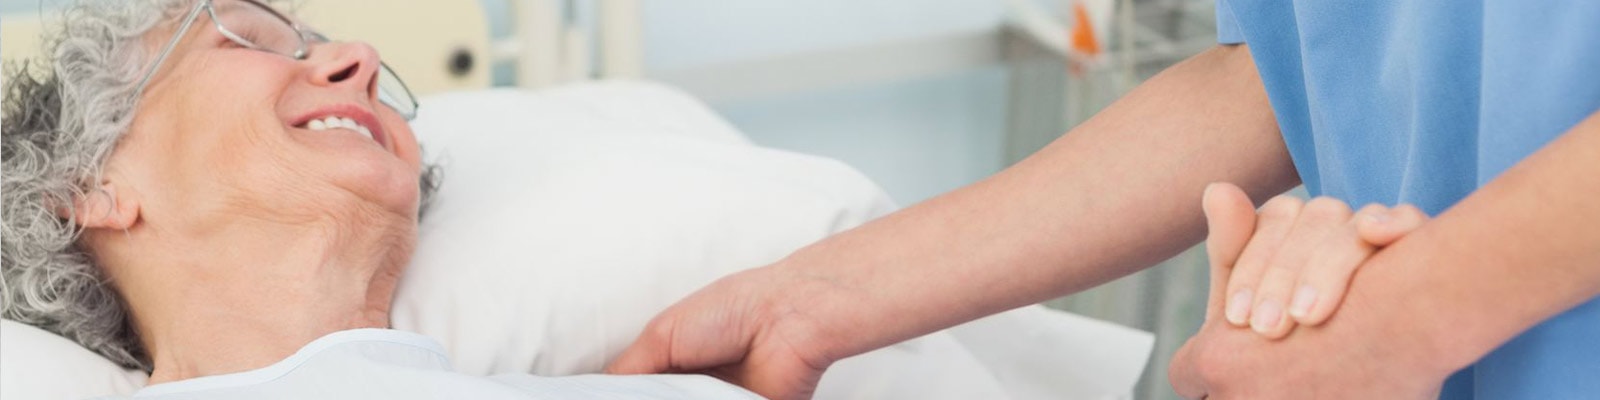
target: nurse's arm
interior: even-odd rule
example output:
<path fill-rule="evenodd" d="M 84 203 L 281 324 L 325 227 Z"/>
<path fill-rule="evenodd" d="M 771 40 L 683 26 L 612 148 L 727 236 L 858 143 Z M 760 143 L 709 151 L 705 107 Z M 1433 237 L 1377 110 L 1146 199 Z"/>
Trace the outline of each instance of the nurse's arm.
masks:
<path fill-rule="evenodd" d="M 731 276 L 695 293 L 658 316 L 638 339 L 610 368 L 613 373 L 700 370 L 717 367 L 733 380 L 770 397 L 799 397 L 815 379 L 792 369 L 821 370 L 833 361 L 1000 311 L 1079 291 L 1153 265 L 1202 240 L 1206 225 L 1198 203 L 1203 187 L 1218 180 L 1237 183 L 1255 198 L 1268 198 L 1297 184 L 1297 178 L 1247 47 L 1219 46 L 1169 68 L 1026 160 L 986 180 L 916 205 L 804 248 L 777 264 Z"/>
<path fill-rule="evenodd" d="M 1344 314 L 1353 319 L 1374 319 L 1381 325 L 1413 326 L 1412 333 L 1397 337 L 1431 352 L 1423 356 L 1442 361 L 1447 369 L 1467 366 L 1503 343 L 1544 320 L 1600 295 L 1600 190 L 1600 113 L 1595 114 L 1507 171 L 1417 231 L 1379 254 L 1355 277 Z"/>

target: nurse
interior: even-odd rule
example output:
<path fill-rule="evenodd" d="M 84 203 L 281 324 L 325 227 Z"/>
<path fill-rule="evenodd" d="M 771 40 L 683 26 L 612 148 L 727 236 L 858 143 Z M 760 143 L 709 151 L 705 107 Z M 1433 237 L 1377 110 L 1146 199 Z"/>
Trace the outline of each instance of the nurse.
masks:
<path fill-rule="evenodd" d="M 1178 355 L 1169 371 L 1178 394 L 1192 398 L 1375 398 L 1524 399 L 1576 398 L 1600 392 L 1600 234 L 1600 53 L 1600 3 L 1573 1 L 1539 5 L 1503 0 L 1333 2 L 1329 1 L 1218 0 L 1219 46 L 1171 67 L 1031 157 L 994 176 L 805 248 L 775 264 L 724 278 L 666 310 L 610 368 L 614 372 L 707 371 L 772 398 L 805 398 L 832 361 L 1011 308 L 1077 292 L 1154 264 L 1201 240 L 1214 198 L 1265 199 L 1301 183 L 1324 204 L 1414 204 L 1433 218 L 1405 237 L 1363 258 L 1346 292 L 1311 292 L 1309 304 L 1337 305 L 1337 314 L 1318 326 L 1289 329 L 1286 313 L 1300 295 L 1231 281 L 1214 285 L 1207 324 Z M 1213 215 L 1212 261 L 1244 266 L 1255 243 L 1279 231 L 1266 222 L 1277 208 L 1312 216 L 1311 203 L 1263 208 L 1260 222 L 1228 243 L 1252 243 L 1244 249 L 1219 244 Z M 1316 260 L 1312 247 L 1283 245 L 1267 270 L 1303 268 L 1280 259 Z M 1195 200 L 1213 182 L 1229 182 L 1244 191 L 1209 195 L 1204 211 Z M 1219 273 L 1242 272 L 1229 264 L 1212 266 Z M 1253 314 L 1246 323 L 1234 311 Z"/>

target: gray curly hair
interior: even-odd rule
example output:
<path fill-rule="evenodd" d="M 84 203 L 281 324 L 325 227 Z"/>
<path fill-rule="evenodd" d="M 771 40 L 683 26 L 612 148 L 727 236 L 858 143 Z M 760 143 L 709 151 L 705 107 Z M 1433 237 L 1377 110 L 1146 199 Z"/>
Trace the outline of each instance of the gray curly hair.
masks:
<path fill-rule="evenodd" d="M 76 243 L 82 231 L 70 212 L 60 213 L 58 207 L 71 207 L 79 197 L 97 195 L 102 168 L 132 118 L 137 99 L 136 87 L 149 61 L 144 35 L 159 24 L 177 18 L 194 0 L 79 0 L 63 12 L 62 25 L 47 39 L 45 47 L 49 51 L 43 60 L 5 65 L 4 114 L 0 122 L 0 196 L 3 200 L 3 228 L 0 232 L 0 313 L 4 318 L 36 326 L 72 340 L 126 368 L 151 369 L 123 302 L 87 252 Z M 420 183 L 424 209 L 441 182 L 438 166 L 425 165 Z"/>

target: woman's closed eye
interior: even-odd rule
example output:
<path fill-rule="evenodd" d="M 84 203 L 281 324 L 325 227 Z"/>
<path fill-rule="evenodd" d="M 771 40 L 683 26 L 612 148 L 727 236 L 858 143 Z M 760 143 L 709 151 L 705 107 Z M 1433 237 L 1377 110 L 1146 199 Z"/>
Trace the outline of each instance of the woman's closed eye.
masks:
<path fill-rule="evenodd" d="M 212 43 L 215 48 L 229 49 L 242 48 L 250 48 L 234 40 L 216 28 L 211 28 L 204 31 L 204 36 Z M 248 40 L 250 36 L 235 32 Z"/>
<path fill-rule="evenodd" d="M 233 40 L 219 34 L 218 34 L 215 41 L 218 48 L 227 49 L 247 49 L 249 48 Z"/>

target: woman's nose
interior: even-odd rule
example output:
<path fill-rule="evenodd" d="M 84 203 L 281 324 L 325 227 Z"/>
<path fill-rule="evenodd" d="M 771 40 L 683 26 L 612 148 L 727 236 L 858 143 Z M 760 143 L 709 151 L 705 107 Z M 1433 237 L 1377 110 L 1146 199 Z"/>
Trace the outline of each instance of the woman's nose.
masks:
<path fill-rule="evenodd" d="M 313 84 L 332 87 L 348 87 L 360 91 L 369 98 L 377 98 L 376 81 L 380 63 L 378 52 L 368 44 L 356 42 L 331 42 L 317 45 L 311 52 L 310 60 L 316 65 L 312 76 Z"/>

